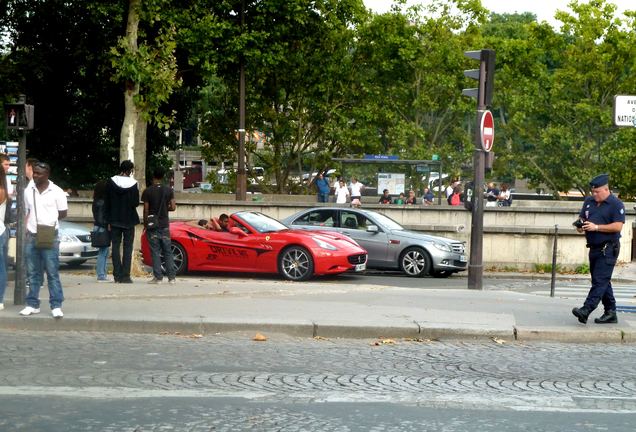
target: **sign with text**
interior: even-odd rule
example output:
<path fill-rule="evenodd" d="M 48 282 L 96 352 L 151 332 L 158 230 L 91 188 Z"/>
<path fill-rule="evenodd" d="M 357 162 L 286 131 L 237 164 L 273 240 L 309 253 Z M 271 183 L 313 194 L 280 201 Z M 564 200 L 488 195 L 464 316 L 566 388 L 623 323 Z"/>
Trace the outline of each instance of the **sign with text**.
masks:
<path fill-rule="evenodd" d="M 636 96 L 624 95 L 616 95 L 614 98 L 614 112 L 613 110 L 614 125 L 626 127 L 636 127 Z"/>
<path fill-rule="evenodd" d="M 384 189 L 388 189 L 390 194 L 397 195 L 405 192 L 405 174 L 401 173 L 377 173 L 378 185 L 377 189 L 378 195 L 382 194 Z"/>

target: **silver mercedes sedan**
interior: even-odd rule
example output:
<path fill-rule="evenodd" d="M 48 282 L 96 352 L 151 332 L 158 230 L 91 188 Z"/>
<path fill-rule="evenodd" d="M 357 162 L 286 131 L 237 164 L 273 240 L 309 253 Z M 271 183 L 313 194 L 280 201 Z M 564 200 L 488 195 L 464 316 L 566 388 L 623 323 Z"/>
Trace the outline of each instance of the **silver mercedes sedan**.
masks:
<path fill-rule="evenodd" d="M 446 277 L 466 269 L 467 261 L 464 242 L 407 230 L 394 220 L 378 212 L 361 209 L 330 207 L 320 207 L 303 210 L 282 220 L 287 226 L 297 229 L 320 230 L 333 230 L 346 234 L 358 242 L 368 253 L 367 268 L 398 270 L 411 277 L 421 277 L 429 274 L 435 277 Z"/>

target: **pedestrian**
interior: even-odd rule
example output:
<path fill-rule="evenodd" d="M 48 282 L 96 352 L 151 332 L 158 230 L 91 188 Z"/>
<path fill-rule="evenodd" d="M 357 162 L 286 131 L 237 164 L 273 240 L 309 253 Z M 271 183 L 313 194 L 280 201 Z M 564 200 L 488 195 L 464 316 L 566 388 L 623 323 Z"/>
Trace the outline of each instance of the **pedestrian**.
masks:
<path fill-rule="evenodd" d="M 339 204 L 345 204 L 347 201 L 347 197 L 350 196 L 349 189 L 347 188 L 343 179 L 340 179 L 335 191 L 336 199 L 336 203 Z"/>
<path fill-rule="evenodd" d="M 356 177 L 352 177 L 351 182 L 349 187 L 351 196 L 351 207 L 357 207 L 361 206 L 361 195 L 365 185 L 359 182 Z"/>
<path fill-rule="evenodd" d="M 0 162 L 2 166 L 6 179 L 5 178 L 6 187 L 9 195 L 10 197 L 13 193 L 13 186 L 9 177 L 10 163 L 10 159 L 8 155 L 3 153 L 1 154 L 0 155 Z"/>
<path fill-rule="evenodd" d="M 140 222 L 136 207 L 139 205 L 139 191 L 137 181 L 131 175 L 134 169 L 134 165 L 129 159 L 120 163 L 119 174 L 112 177 L 107 181 L 105 201 L 105 216 L 111 235 L 113 274 L 115 283 L 133 283 L 130 274 L 131 270 L 133 246 L 135 227 Z"/>
<path fill-rule="evenodd" d="M 500 194 L 499 190 L 494 182 L 489 182 L 487 186 L 486 195 L 486 207 L 496 207 L 497 205 L 497 201 Z"/>
<path fill-rule="evenodd" d="M 497 205 L 503 207 L 507 207 L 511 206 L 512 202 L 512 199 L 511 192 L 507 183 L 502 183 L 499 195 L 497 198 Z"/>
<path fill-rule="evenodd" d="M 575 308 L 571 311 L 583 325 L 601 301 L 605 309 L 601 318 L 596 318 L 594 322 L 600 324 L 617 323 L 616 304 L 611 283 L 611 278 L 620 250 L 620 233 L 625 221 L 625 212 L 624 205 L 621 200 L 611 193 L 608 186 L 609 177 L 606 173 L 593 178 L 590 183 L 592 196 L 585 199 L 579 215 L 577 230 L 580 233 L 584 232 L 589 250 L 589 263 L 592 285 L 584 304 L 581 308 Z"/>
<path fill-rule="evenodd" d="M 405 203 L 405 196 L 403 192 L 400 192 L 399 196 L 394 200 L 394 204 L 396 204 L 401 205 Z"/>
<path fill-rule="evenodd" d="M 29 289 L 26 299 L 27 306 L 20 311 L 20 315 L 27 316 L 39 313 L 40 309 L 39 291 L 43 283 L 43 272 L 46 271 L 51 313 L 54 318 L 63 318 L 63 313 L 61 308 L 64 299 L 62 286 L 59 275 L 59 239 L 58 235 L 59 221 L 67 216 L 68 207 L 65 192 L 49 179 L 50 171 L 50 166 L 46 163 L 39 161 L 33 167 L 33 179 L 26 188 L 24 192 L 25 207 L 27 212 L 26 239 L 25 249 L 27 264 L 27 272 L 29 283 Z"/>
<path fill-rule="evenodd" d="M 452 206 L 460 206 L 461 204 L 461 195 L 463 191 L 462 185 L 458 185 L 454 187 L 453 192 L 449 198 L 448 199 L 448 203 Z"/>
<path fill-rule="evenodd" d="M 97 236 L 104 236 L 107 243 L 105 246 L 98 246 L 98 254 L 96 264 L 97 283 L 111 282 L 107 274 L 107 260 L 110 248 L 108 225 L 106 221 L 105 212 L 106 181 L 102 180 L 97 182 L 94 189 L 92 207 L 92 211 L 94 223 L 92 236 L 94 241 Z"/>
<path fill-rule="evenodd" d="M 423 205 L 432 205 L 434 202 L 434 195 L 432 191 L 428 188 L 425 188 L 422 200 Z"/>
<path fill-rule="evenodd" d="M 405 201 L 405 204 L 409 205 L 413 205 L 417 204 L 417 199 L 414 190 L 412 190 L 412 189 L 408 191 L 408 196 Z"/>
<path fill-rule="evenodd" d="M 389 193 L 389 191 L 388 189 L 384 189 L 383 191 L 383 195 L 381 196 L 379 200 L 379 204 L 391 204 L 392 202 L 392 198 Z"/>
<path fill-rule="evenodd" d="M 7 220 L 5 216 L 10 212 L 11 202 L 10 193 L 7 187 L 7 177 L 0 175 L 0 310 L 4 310 L 4 298 L 7 282 L 7 260 L 8 250 L 9 228 L 6 226 Z"/>
<path fill-rule="evenodd" d="M 329 199 L 330 190 L 331 190 L 328 180 L 324 178 L 323 172 L 320 172 L 314 180 L 314 183 L 317 189 L 317 201 L 323 203 L 327 203 Z"/>
<path fill-rule="evenodd" d="M 175 269 L 173 256 L 171 248 L 171 242 L 168 212 L 176 210 L 174 191 L 168 186 L 162 185 L 165 171 L 162 167 L 156 167 L 153 173 L 152 185 L 144 190 L 141 200 L 144 204 L 143 217 L 146 234 L 150 248 L 152 259 L 153 277 L 148 283 L 153 284 L 157 284 L 161 283 L 163 279 L 162 264 L 162 257 L 165 264 L 165 269 L 170 284 L 175 284 Z"/>

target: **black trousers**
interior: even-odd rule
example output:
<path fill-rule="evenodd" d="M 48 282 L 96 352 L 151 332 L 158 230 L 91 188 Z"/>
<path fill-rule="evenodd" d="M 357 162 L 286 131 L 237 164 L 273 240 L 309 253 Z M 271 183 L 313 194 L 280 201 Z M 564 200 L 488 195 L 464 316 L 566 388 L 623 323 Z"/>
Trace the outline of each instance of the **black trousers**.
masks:
<path fill-rule="evenodd" d="M 611 282 L 612 273 L 617 260 L 620 249 L 619 243 L 614 244 L 610 243 L 605 249 L 599 248 L 590 248 L 589 257 L 592 286 L 584 305 L 593 311 L 602 302 L 605 311 L 616 311 L 616 303 Z"/>
<path fill-rule="evenodd" d="M 113 275 L 116 282 L 118 282 L 130 278 L 132 255 L 135 230 L 135 226 L 128 228 L 111 226 Z M 122 239 L 123 241 L 123 254 L 121 249 Z"/>

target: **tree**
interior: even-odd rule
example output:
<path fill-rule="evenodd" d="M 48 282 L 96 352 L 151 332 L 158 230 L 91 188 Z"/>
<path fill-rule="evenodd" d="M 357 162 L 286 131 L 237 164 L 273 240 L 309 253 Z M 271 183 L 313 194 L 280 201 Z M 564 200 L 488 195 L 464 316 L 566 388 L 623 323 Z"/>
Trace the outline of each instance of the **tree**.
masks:
<path fill-rule="evenodd" d="M 169 0 L 129 0 L 126 33 L 125 37 L 120 38 L 118 45 L 110 51 L 113 57 L 112 64 L 115 69 L 113 80 L 124 82 L 124 117 L 121 129 L 120 142 L 120 160 L 131 160 L 136 164 L 135 177 L 140 184 L 145 185 L 146 149 L 147 126 L 149 121 L 153 121 L 160 127 L 169 126 L 172 116 L 163 114 L 160 110 L 162 104 L 166 103 L 175 88 L 179 86 L 180 82 L 176 75 L 177 65 L 175 54 L 176 44 L 175 40 L 174 15 L 179 12 Z M 141 47 L 139 43 L 140 37 L 142 41 Z M 140 28 L 142 20 L 144 25 Z"/>

